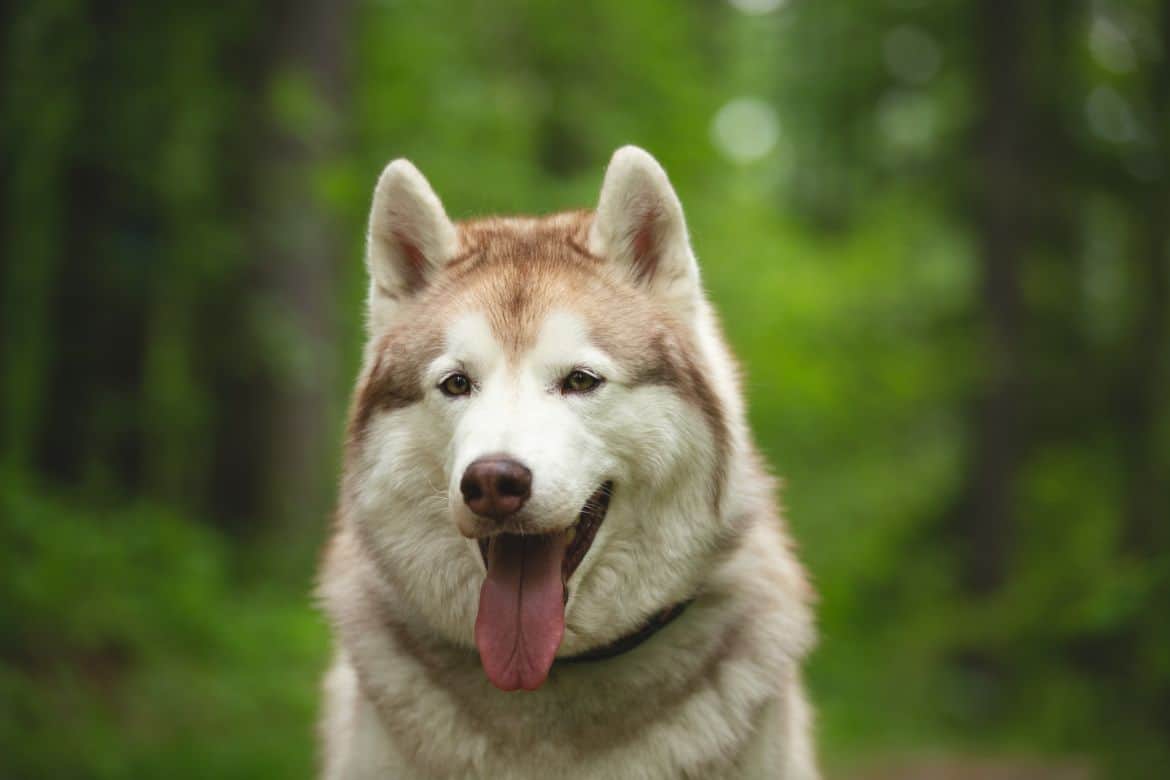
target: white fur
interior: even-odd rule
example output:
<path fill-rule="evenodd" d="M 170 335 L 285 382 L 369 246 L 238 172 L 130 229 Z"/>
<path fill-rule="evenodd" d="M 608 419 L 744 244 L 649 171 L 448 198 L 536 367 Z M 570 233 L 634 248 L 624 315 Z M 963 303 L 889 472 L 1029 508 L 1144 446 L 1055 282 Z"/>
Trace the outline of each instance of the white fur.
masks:
<path fill-rule="evenodd" d="M 513 357 L 493 336 L 484 312 L 468 312 L 448 324 L 442 353 L 425 370 L 423 401 L 373 418 L 348 471 L 340 527 L 326 560 L 319 593 L 337 635 L 340 648 L 326 683 L 324 778 L 338 780 L 381 777 L 584 778 L 768 777 L 807 780 L 817 777 L 799 664 L 814 641 L 804 579 L 772 507 L 771 484 L 752 449 L 732 362 L 701 292 L 678 201 L 659 165 L 645 152 L 628 147 L 614 154 L 590 237 L 590 250 L 617 263 L 629 262 L 629 232 L 648 228 L 644 214 L 653 213 L 654 244 L 663 254 L 648 285 L 678 309 L 698 348 L 697 358 L 729 422 L 729 453 L 723 461 L 703 412 L 669 385 L 627 385 L 620 364 L 590 340 L 586 323 L 568 307 L 549 312 L 531 349 Z M 636 629 L 660 608 L 698 596 L 684 614 L 637 650 L 606 662 L 556 667 L 538 691 L 504 694 L 488 684 L 473 648 L 473 631 L 484 570 L 473 536 L 476 522 L 459 499 L 458 480 L 470 461 L 495 452 L 519 459 L 533 471 L 533 492 L 523 518 L 534 528 L 557 531 L 571 526 L 587 497 L 606 479 L 617 486 L 608 515 L 582 564 L 570 579 L 562 657 L 602 645 Z M 397 224 L 428 225 L 427 237 L 444 233 L 437 199 L 412 167 L 394 174 L 411 186 L 387 189 L 386 201 L 422 204 L 422 213 Z M 560 379 L 576 367 L 589 367 L 608 381 L 590 394 L 559 393 Z M 436 388 L 451 370 L 462 370 L 475 382 L 472 394 L 451 399 Z M 721 465 L 727 476 L 718 506 L 712 504 L 712 474 Z M 394 269 L 393 249 L 370 262 Z M 716 557 L 715 551 L 738 533 L 739 542 Z M 454 250 L 439 238 L 435 258 Z"/>

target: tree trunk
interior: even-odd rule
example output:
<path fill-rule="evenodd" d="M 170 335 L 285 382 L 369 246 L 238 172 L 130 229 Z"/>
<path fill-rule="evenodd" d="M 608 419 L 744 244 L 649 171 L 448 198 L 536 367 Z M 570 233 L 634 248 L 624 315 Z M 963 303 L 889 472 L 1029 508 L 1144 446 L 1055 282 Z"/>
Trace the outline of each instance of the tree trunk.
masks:
<path fill-rule="evenodd" d="M 321 520 L 329 500 L 336 427 L 330 413 L 335 410 L 338 364 L 336 300 L 339 244 L 315 176 L 337 158 L 340 143 L 338 118 L 346 93 L 345 43 L 351 4 L 324 0 L 306 0 L 292 5 L 277 4 L 272 11 L 283 18 L 276 32 L 275 62 L 266 91 L 276 110 L 270 141 L 261 163 L 256 197 L 260 210 L 261 281 L 268 307 L 261 310 L 261 322 L 275 327 L 264 334 L 264 352 L 270 359 L 266 465 L 261 487 L 264 516 L 284 530 L 295 531 L 325 526 Z"/>
<path fill-rule="evenodd" d="M 1020 426 L 1022 395 L 1020 268 L 1025 244 L 1028 180 L 1022 129 L 1028 126 L 1023 63 L 1025 6 L 1012 0 L 984 0 L 975 4 L 975 61 L 976 101 L 983 114 L 975 136 L 974 206 L 981 285 L 978 311 L 982 326 L 984 372 L 972 403 L 971 465 L 958 513 L 963 584 L 970 594 L 981 595 L 994 591 L 1005 580 L 1014 531 L 1017 475 L 1024 443 Z"/>

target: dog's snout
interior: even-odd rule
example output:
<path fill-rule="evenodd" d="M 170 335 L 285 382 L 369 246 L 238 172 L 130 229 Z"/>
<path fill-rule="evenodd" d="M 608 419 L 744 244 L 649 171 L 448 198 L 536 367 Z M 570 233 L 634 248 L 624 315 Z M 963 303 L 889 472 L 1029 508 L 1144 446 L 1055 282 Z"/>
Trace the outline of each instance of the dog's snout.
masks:
<path fill-rule="evenodd" d="M 488 456 L 477 459 L 468 466 L 461 480 L 460 487 L 465 503 L 477 515 L 497 519 L 506 517 L 518 511 L 529 498 L 532 478 L 531 471 L 521 463 L 505 456 Z"/>

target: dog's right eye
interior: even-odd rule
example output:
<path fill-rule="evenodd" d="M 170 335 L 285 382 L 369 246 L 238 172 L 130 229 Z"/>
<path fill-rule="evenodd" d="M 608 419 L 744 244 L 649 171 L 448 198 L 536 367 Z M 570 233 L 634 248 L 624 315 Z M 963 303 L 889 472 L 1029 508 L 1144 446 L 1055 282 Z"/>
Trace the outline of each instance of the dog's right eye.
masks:
<path fill-rule="evenodd" d="M 597 388 L 603 382 L 602 378 L 588 371 L 580 369 L 576 369 L 571 372 L 562 380 L 561 389 L 562 393 L 569 393 L 582 394 L 587 393 Z"/>
<path fill-rule="evenodd" d="M 450 397 L 466 395 L 470 392 L 472 385 L 471 381 L 465 374 L 459 373 L 453 373 L 444 378 L 439 385 L 439 389 L 446 395 Z"/>

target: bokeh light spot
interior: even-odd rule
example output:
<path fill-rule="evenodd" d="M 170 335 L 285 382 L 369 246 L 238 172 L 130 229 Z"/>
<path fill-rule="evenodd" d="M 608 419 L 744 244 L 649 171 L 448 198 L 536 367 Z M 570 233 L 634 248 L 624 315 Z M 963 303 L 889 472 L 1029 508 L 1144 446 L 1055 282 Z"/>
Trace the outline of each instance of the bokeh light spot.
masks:
<path fill-rule="evenodd" d="M 932 36 L 918 27 L 903 25 L 893 29 L 884 36 L 882 45 L 884 61 L 890 73 L 896 78 L 907 83 L 919 85 L 929 82 L 938 72 L 942 63 L 942 51 Z"/>
<path fill-rule="evenodd" d="M 775 109 L 762 99 L 754 97 L 740 97 L 730 101 L 720 108 L 712 121 L 711 132 L 713 143 L 726 156 L 738 163 L 748 163 L 761 159 L 774 149 L 779 138 L 780 128 Z"/>
<path fill-rule="evenodd" d="M 760 15 L 772 12 L 786 4 L 787 0 L 728 0 L 730 4 L 738 10 L 746 14 L 755 15 Z"/>
<path fill-rule="evenodd" d="M 1137 124 L 1129 103 L 1114 88 L 1107 86 L 1097 86 L 1087 97 L 1085 110 L 1089 127 L 1094 134 L 1113 143 L 1125 143 L 1134 140 L 1137 136 Z"/>
<path fill-rule="evenodd" d="M 1105 16 L 1096 16 L 1090 26 L 1088 44 L 1092 56 L 1101 66 L 1110 71 L 1119 74 L 1129 73 L 1137 68 L 1137 57 L 1129 37 L 1123 29 Z"/>

